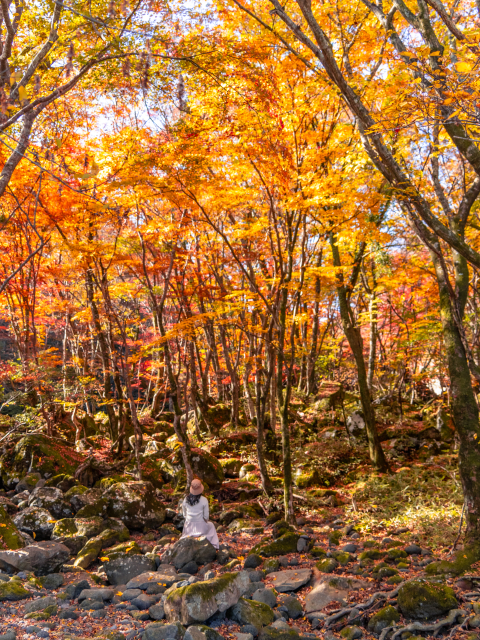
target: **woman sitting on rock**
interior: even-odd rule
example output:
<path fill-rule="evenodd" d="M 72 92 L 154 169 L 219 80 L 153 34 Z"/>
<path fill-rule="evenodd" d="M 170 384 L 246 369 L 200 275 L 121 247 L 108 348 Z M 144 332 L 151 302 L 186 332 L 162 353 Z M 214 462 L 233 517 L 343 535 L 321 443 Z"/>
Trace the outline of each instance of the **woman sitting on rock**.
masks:
<path fill-rule="evenodd" d="M 202 495 L 204 488 L 199 479 L 194 479 L 191 484 L 190 489 L 190 493 L 184 499 L 182 505 L 182 510 L 185 522 L 181 537 L 196 537 L 205 536 L 213 546 L 217 549 L 219 548 L 219 542 L 215 527 L 213 523 L 209 521 L 209 507 L 208 500 Z"/>

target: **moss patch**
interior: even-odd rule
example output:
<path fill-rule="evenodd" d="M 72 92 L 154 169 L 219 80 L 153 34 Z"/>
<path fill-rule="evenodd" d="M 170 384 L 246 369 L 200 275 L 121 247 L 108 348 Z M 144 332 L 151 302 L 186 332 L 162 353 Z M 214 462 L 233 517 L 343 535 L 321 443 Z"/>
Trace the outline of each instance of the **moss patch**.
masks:
<path fill-rule="evenodd" d="M 297 543 L 300 537 L 299 535 L 293 532 L 287 532 L 272 543 L 260 543 L 253 548 L 252 552 L 257 553 L 265 557 L 271 557 L 284 555 L 290 553 L 295 553 L 297 550 Z"/>
<path fill-rule="evenodd" d="M 0 505 L 0 547 L 5 550 L 8 549 L 14 550 L 23 548 L 27 545 L 24 540 L 13 521 L 7 513 L 4 507 Z"/>

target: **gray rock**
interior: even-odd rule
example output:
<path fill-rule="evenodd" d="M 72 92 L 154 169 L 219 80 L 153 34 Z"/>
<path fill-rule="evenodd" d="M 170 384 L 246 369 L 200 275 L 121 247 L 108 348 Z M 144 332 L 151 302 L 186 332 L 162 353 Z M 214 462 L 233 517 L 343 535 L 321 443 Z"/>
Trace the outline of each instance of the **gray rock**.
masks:
<path fill-rule="evenodd" d="M 90 588 L 84 590 L 80 593 L 78 597 L 78 601 L 80 602 L 86 599 L 90 599 L 94 600 L 105 601 L 111 600 L 115 594 L 114 590 L 107 588 Z"/>
<path fill-rule="evenodd" d="M 250 582 L 258 582 L 262 581 L 265 575 L 263 571 L 258 570 L 254 570 L 249 572 L 249 576 Z"/>
<path fill-rule="evenodd" d="M 34 572 L 37 575 L 46 575 L 50 573 L 55 572 L 69 559 L 70 555 L 69 549 L 64 545 L 55 541 L 43 541 L 28 546 L 19 550 L 10 550 L 0 551 L 0 569 L 12 572 L 21 570 Z"/>
<path fill-rule="evenodd" d="M 24 612 L 26 614 L 39 611 L 42 611 L 48 607 L 57 604 L 56 598 L 52 596 L 45 596 L 47 597 L 42 597 L 29 602 L 25 605 Z"/>
<path fill-rule="evenodd" d="M 303 611 L 302 606 L 300 602 L 296 597 L 292 596 L 286 596 L 281 599 L 281 605 L 287 609 L 288 616 L 292 619 L 297 619 L 303 616 Z"/>
<path fill-rule="evenodd" d="M 205 621 L 218 612 L 223 612 L 237 602 L 249 584 L 248 573 L 244 571 L 237 573 L 226 574 L 207 582 L 197 582 L 182 588 L 178 588 L 170 593 L 165 603 L 165 610 L 167 618 L 170 622 L 180 622 L 184 624 L 192 624 Z"/>
<path fill-rule="evenodd" d="M 81 602 L 79 606 L 81 609 L 88 610 L 97 610 L 104 609 L 105 607 L 103 600 L 91 599 L 86 599 Z"/>
<path fill-rule="evenodd" d="M 53 487 L 43 487 L 39 488 L 35 488 L 28 499 L 28 507 L 36 507 L 48 510 L 53 515 L 55 519 L 59 519 L 71 517 L 73 514 L 69 503 L 64 500 L 64 494 L 60 489 Z"/>
<path fill-rule="evenodd" d="M 306 551 L 312 546 L 313 546 L 312 541 L 312 539 L 308 536 L 303 536 L 303 535 L 298 539 L 297 544 L 297 551 L 298 553 L 302 553 Z"/>
<path fill-rule="evenodd" d="M 145 572 L 132 578 L 126 585 L 126 589 L 139 589 L 143 590 L 147 589 L 150 584 L 156 584 L 160 583 L 168 588 L 174 584 L 178 579 L 177 574 L 168 574 L 158 571 L 156 572 Z"/>
<path fill-rule="evenodd" d="M 171 564 L 178 570 L 190 561 L 194 561 L 199 565 L 207 564 L 215 560 L 217 552 L 214 546 L 204 537 L 196 538 L 190 537 L 182 538 L 163 554 L 161 559 L 163 563 Z"/>
<path fill-rule="evenodd" d="M 0 635 L 0 640 L 16 640 L 16 631 L 14 630 L 9 630 L 4 634 Z"/>
<path fill-rule="evenodd" d="M 139 481 L 135 482 L 117 483 L 108 488 L 102 496 L 102 500 L 106 500 L 108 504 L 107 511 L 108 516 L 120 519 L 129 529 L 137 529 L 150 528 L 155 529 L 161 526 L 165 519 L 165 509 L 156 496 L 155 489 L 151 483 L 147 481 Z"/>
<path fill-rule="evenodd" d="M 52 573 L 45 576 L 40 577 L 39 581 L 42 587 L 48 590 L 53 590 L 57 589 L 64 584 L 64 576 L 59 573 Z"/>
<path fill-rule="evenodd" d="M 278 628 L 272 625 L 263 628 L 259 635 L 259 640 L 299 640 L 300 638 L 299 632 L 285 625 L 285 627 Z"/>
<path fill-rule="evenodd" d="M 274 586 L 277 592 L 281 593 L 293 591 L 297 590 L 309 582 L 312 574 L 311 569 L 300 569 L 296 570 L 290 570 L 274 572 L 269 575 L 274 578 Z"/>
<path fill-rule="evenodd" d="M 180 624 L 174 624 L 152 623 L 146 626 L 141 640 L 181 640 L 185 634 L 185 628 Z"/>
<path fill-rule="evenodd" d="M 352 543 L 349 543 L 345 545 L 341 548 L 342 553 L 343 552 L 350 553 L 356 553 L 358 546 Z"/>
<path fill-rule="evenodd" d="M 67 609 L 62 609 L 58 614 L 59 619 L 70 620 L 76 620 L 79 618 L 79 614 L 72 608 L 65 608 Z"/>
<path fill-rule="evenodd" d="M 363 632 L 361 628 L 357 626 L 345 626 L 339 634 L 346 640 L 358 640 L 363 637 Z"/>
<path fill-rule="evenodd" d="M 241 625 L 251 624 L 259 630 L 273 622 L 274 618 L 272 609 L 267 605 L 263 603 L 245 599 L 246 598 L 240 598 L 236 604 L 230 609 L 227 614 L 229 618 Z"/>
<path fill-rule="evenodd" d="M 253 553 L 248 555 L 246 559 L 245 558 L 244 567 L 245 569 L 250 568 L 255 569 L 260 566 L 263 562 L 263 558 L 257 554 Z"/>
<path fill-rule="evenodd" d="M 255 582 L 249 584 L 243 594 L 244 598 L 252 598 L 253 594 L 257 591 L 261 590 L 265 588 L 265 584 L 262 582 Z"/>
<path fill-rule="evenodd" d="M 187 628 L 184 638 L 184 640 L 224 640 L 223 636 L 213 629 L 205 625 L 193 625 Z"/>
<path fill-rule="evenodd" d="M 139 596 L 143 593 L 140 589 L 128 589 L 123 592 L 121 599 L 123 601 L 130 601 Z"/>
<path fill-rule="evenodd" d="M 405 547 L 405 549 L 406 553 L 410 555 L 421 555 L 422 551 L 421 547 L 415 544 L 411 544 Z"/>
<path fill-rule="evenodd" d="M 77 599 L 80 594 L 83 590 L 90 589 L 90 586 L 87 580 L 83 579 L 68 585 L 65 590 L 65 593 L 67 593 L 71 599 Z"/>
<path fill-rule="evenodd" d="M 155 599 L 143 593 L 134 599 L 130 602 L 140 610 L 147 610 L 155 604 Z"/>
<path fill-rule="evenodd" d="M 318 583 L 314 587 L 307 595 L 305 599 L 305 609 L 307 613 L 316 612 L 320 611 L 333 601 L 339 601 L 343 606 L 346 602 L 349 592 L 370 586 L 365 582 L 351 578 L 335 577 L 326 575 L 322 577 Z"/>
<path fill-rule="evenodd" d="M 274 589 L 268 589 L 264 588 L 256 591 L 252 596 L 252 600 L 266 604 L 272 608 L 274 608 L 277 604 L 277 598 Z"/>
<path fill-rule="evenodd" d="M 140 555 L 131 555 L 123 554 L 113 560 L 104 562 L 103 566 L 109 583 L 113 585 L 127 584 L 133 578 L 146 572 L 153 572 L 155 568 L 155 561 L 151 558 Z"/>
<path fill-rule="evenodd" d="M 162 620 L 165 616 L 165 612 L 163 604 L 158 603 L 160 604 L 155 604 L 148 609 L 148 612 L 150 616 L 153 620 Z"/>
<path fill-rule="evenodd" d="M 50 539 L 55 523 L 51 513 L 47 510 L 39 507 L 32 506 L 22 510 L 13 519 L 14 523 L 20 531 L 22 531 L 33 537 L 37 541 L 47 540 Z"/>

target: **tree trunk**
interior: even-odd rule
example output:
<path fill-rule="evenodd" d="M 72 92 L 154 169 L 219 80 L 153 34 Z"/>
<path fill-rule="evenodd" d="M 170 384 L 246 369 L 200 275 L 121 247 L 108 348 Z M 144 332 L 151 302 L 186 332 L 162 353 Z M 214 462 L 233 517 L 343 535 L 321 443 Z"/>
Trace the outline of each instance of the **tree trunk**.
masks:
<path fill-rule="evenodd" d="M 376 469 L 381 472 L 387 472 L 389 468 L 376 430 L 374 410 L 369 389 L 363 351 L 363 341 L 359 327 L 355 326 L 353 317 L 348 298 L 343 276 L 340 270 L 341 264 L 340 254 L 334 235 L 330 233 L 330 241 L 334 265 L 337 269 L 336 276 L 337 285 L 336 285 L 339 302 L 340 314 L 345 335 L 348 341 L 356 363 L 362 408 L 364 414 L 370 458 Z"/>

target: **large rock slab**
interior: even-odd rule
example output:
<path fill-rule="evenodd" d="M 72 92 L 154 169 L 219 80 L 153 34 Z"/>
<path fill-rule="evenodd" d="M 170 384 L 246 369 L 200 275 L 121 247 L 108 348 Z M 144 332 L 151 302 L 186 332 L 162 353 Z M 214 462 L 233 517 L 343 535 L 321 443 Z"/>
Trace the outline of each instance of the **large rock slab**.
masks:
<path fill-rule="evenodd" d="M 320 580 L 308 594 L 305 599 L 305 607 L 306 613 L 320 611 L 333 601 L 338 601 L 343 604 L 345 604 L 350 591 L 368 587 L 368 583 L 351 578 L 323 576 Z"/>
<path fill-rule="evenodd" d="M 126 585 L 126 589 L 139 589 L 143 590 L 147 589 L 150 584 L 160 584 L 168 588 L 174 584 L 178 580 L 177 576 L 168 575 L 157 571 L 158 572 L 145 572 L 131 579 Z"/>
<path fill-rule="evenodd" d="M 178 622 L 187 625 L 205 621 L 216 613 L 225 611 L 238 602 L 240 598 L 247 589 L 250 583 L 248 572 L 243 571 L 238 573 L 228 573 L 208 581 L 199 582 L 176 589 L 168 595 L 165 604 L 165 611 L 167 618 L 170 622 Z"/>
<path fill-rule="evenodd" d="M 162 559 L 162 563 L 171 564 L 178 570 L 189 562 L 194 561 L 199 565 L 210 563 L 216 558 L 216 548 L 204 537 L 195 538 L 191 537 L 182 538 L 163 554 Z"/>
<path fill-rule="evenodd" d="M 270 573 L 268 577 L 273 579 L 273 585 L 277 592 L 281 593 L 295 591 L 299 589 L 306 584 L 310 580 L 312 573 L 310 569 L 300 569 L 296 570 L 288 570 Z"/>
<path fill-rule="evenodd" d="M 105 561 L 103 565 L 107 577 L 110 584 L 115 585 L 127 584 L 133 578 L 146 572 L 151 572 L 155 570 L 155 560 L 142 555 L 133 555 L 124 554 L 110 561 Z"/>
<path fill-rule="evenodd" d="M 104 493 L 102 499 L 108 500 L 107 514 L 112 517 L 120 519 L 130 529 L 157 528 L 162 525 L 165 519 L 165 509 L 156 496 L 155 490 L 152 484 L 147 481 L 142 482 L 133 482 L 117 483 L 113 485 Z"/>
<path fill-rule="evenodd" d="M 437 617 L 449 611 L 458 607 L 458 603 L 452 588 L 446 585 L 429 582 L 425 580 L 412 580 L 403 584 L 400 588 L 397 598 L 398 606 L 400 610 L 406 617 L 415 619 L 424 620 Z"/>
<path fill-rule="evenodd" d="M 0 551 L 0 569 L 10 573 L 18 571 L 32 571 L 39 575 L 46 575 L 50 573 L 57 572 L 61 567 L 70 558 L 70 550 L 64 545 L 55 541 L 43 541 L 28 546 L 23 549 Z"/>

